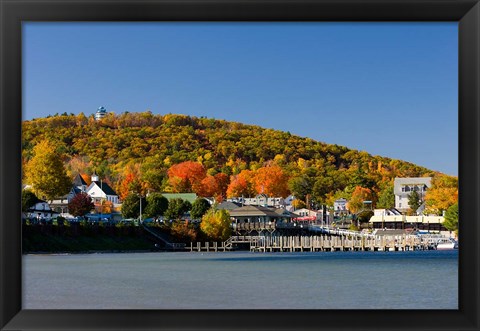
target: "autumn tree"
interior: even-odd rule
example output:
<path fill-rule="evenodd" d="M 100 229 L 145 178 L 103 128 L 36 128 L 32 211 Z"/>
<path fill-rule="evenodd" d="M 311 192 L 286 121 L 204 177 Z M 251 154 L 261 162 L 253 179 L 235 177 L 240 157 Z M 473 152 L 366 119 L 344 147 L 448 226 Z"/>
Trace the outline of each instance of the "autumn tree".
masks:
<path fill-rule="evenodd" d="M 62 196 L 68 193 L 72 185 L 71 180 L 67 175 L 64 165 L 59 154 L 56 152 L 53 144 L 47 140 L 43 140 L 34 147 L 32 159 L 25 165 L 25 172 L 26 180 L 33 188 L 37 195 L 44 196 L 48 199 L 52 199 L 59 196 Z"/>
<path fill-rule="evenodd" d="M 209 202 L 206 199 L 202 198 L 197 198 L 192 205 L 191 212 L 191 218 L 194 219 L 201 219 L 204 214 L 209 210 L 211 206 Z"/>
<path fill-rule="evenodd" d="M 440 215 L 449 208 L 449 207 L 458 202 L 458 178 L 446 175 L 438 175 L 432 179 L 432 184 L 430 188 L 427 192 L 425 196 L 425 200 L 427 212 L 436 214 Z"/>
<path fill-rule="evenodd" d="M 167 210 L 165 211 L 164 215 L 166 219 L 171 220 L 177 220 L 181 219 L 183 215 L 187 212 L 191 210 L 192 206 L 192 204 L 188 201 L 184 200 L 180 198 L 174 198 L 169 201 Z"/>
<path fill-rule="evenodd" d="M 263 167 L 257 170 L 255 176 L 255 187 L 258 193 L 264 193 L 270 196 L 275 197 L 286 197 L 290 194 L 287 185 L 288 177 L 279 166 L 275 165 L 270 165 L 272 166 Z"/>
<path fill-rule="evenodd" d="M 167 209 L 169 204 L 168 199 L 159 193 L 152 193 L 148 195 L 146 199 L 147 203 L 145 210 L 145 216 L 146 218 L 151 217 L 163 216 Z"/>
<path fill-rule="evenodd" d="M 171 229 L 171 235 L 178 241 L 186 242 L 190 242 L 195 241 L 195 240 L 197 236 L 197 231 L 192 225 L 187 222 L 179 222 L 177 221 L 172 224 Z"/>
<path fill-rule="evenodd" d="M 141 194 L 145 193 L 137 173 L 128 171 L 125 175 L 125 177 L 121 181 L 118 187 L 118 193 L 121 200 L 125 199 L 128 195 L 132 193 Z"/>
<path fill-rule="evenodd" d="M 202 164 L 197 162 L 187 161 L 172 166 L 167 170 L 169 184 L 173 192 L 199 192 L 202 187 L 202 181 L 206 176 L 206 171 Z"/>
<path fill-rule="evenodd" d="M 86 193 L 82 192 L 76 194 L 68 204 L 68 212 L 74 216 L 80 216 L 82 217 L 94 209 L 94 204 L 91 197 Z"/>
<path fill-rule="evenodd" d="M 211 208 L 206 213 L 202 218 L 202 221 L 200 225 L 200 229 L 205 235 L 213 240 L 219 240 L 224 241 L 228 239 L 231 235 L 231 225 L 230 216 L 228 211 L 222 209 L 218 210 Z"/>
<path fill-rule="evenodd" d="M 355 214 L 364 209 L 364 201 L 372 201 L 372 192 L 370 189 L 357 186 L 354 190 L 352 194 L 350 199 L 347 204 L 347 207 L 349 211 Z"/>
<path fill-rule="evenodd" d="M 228 186 L 226 193 L 228 197 L 240 197 L 242 196 L 247 197 L 251 197 L 256 194 L 255 187 L 255 182 L 254 180 L 255 172 L 251 170 L 242 170 L 239 174 L 231 176 L 230 180 L 230 184 Z"/>

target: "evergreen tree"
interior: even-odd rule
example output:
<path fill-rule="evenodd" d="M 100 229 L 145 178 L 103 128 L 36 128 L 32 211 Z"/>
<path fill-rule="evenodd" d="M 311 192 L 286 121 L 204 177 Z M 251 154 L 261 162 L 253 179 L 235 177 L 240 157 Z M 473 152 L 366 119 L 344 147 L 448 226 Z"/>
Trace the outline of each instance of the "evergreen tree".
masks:
<path fill-rule="evenodd" d="M 121 211 L 123 217 L 126 218 L 138 218 L 140 214 L 140 199 L 142 199 L 142 207 L 145 208 L 147 207 L 146 201 L 144 197 L 140 197 L 134 193 L 130 193 L 124 200 L 122 204 Z"/>
<path fill-rule="evenodd" d="M 458 226 L 459 216 L 458 203 L 454 204 L 448 208 L 445 214 L 445 220 L 443 224 L 443 225 L 446 229 L 450 231 L 454 231 L 458 234 Z"/>
<path fill-rule="evenodd" d="M 32 192 L 28 190 L 23 190 L 22 193 L 22 212 L 29 212 L 27 211 L 39 201 L 39 200 L 36 195 Z"/>
<path fill-rule="evenodd" d="M 164 215 L 166 219 L 171 220 L 176 220 L 181 219 L 182 216 L 192 208 L 192 204 L 191 203 L 180 198 L 174 198 L 176 199 L 171 199 L 169 202 L 168 207 Z"/>
<path fill-rule="evenodd" d="M 409 194 L 408 199 L 408 203 L 410 208 L 413 213 L 415 213 L 422 203 L 420 199 L 420 196 L 417 191 L 413 191 Z"/>
<path fill-rule="evenodd" d="M 147 204 L 145 208 L 145 216 L 146 218 L 151 217 L 163 216 L 166 211 L 168 207 L 169 202 L 168 201 L 164 196 L 159 193 L 153 193 L 149 195 L 148 195 L 146 199 Z"/>
<path fill-rule="evenodd" d="M 377 208 L 390 209 L 395 207 L 395 200 L 394 189 L 393 185 L 389 185 L 380 192 L 378 201 L 376 205 Z"/>
<path fill-rule="evenodd" d="M 191 212 L 191 218 L 194 219 L 201 219 L 204 214 L 209 210 L 211 206 L 209 202 L 205 199 L 201 198 L 197 198 L 192 205 Z"/>

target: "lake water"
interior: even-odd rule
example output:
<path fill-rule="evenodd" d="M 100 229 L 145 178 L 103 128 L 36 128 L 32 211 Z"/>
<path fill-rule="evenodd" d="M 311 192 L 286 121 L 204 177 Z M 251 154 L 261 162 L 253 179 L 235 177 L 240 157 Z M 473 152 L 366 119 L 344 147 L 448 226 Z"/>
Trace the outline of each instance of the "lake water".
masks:
<path fill-rule="evenodd" d="M 264 253 L 236 252 L 206 253 L 138 253 L 59 255 L 23 255 L 23 309 L 30 309 L 458 309 L 458 250 L 447 251 L 367 252 Z"/>

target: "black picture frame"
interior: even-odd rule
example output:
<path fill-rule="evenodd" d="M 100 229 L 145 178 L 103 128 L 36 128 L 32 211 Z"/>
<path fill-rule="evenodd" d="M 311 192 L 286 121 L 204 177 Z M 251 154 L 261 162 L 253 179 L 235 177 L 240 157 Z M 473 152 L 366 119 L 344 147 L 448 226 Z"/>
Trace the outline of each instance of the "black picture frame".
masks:
<path fill-rule="evenodd" d="M 67 0 L 0 0 L 1 30 L 0 193 L 0 325 L 1 330 L 206 330 L 307 330 L 311 329 L 386 330 L 412 329 L 417 330 L 479 330 L 480 322 L 479 301 L 479 214 L 480 130 L 480 6 L 478 1 L 430 0 L 336 0 L 175 0 L 127 0 L 117 1 Z M 21 195 L 21 108 L 22 104 L 21 37 L 21 23 L 28 21 L 158 21 L 409 21 L 457 21 L 459 26 L 459 204 L 461 219 L 460 225 L 459 280 L 459 310 L 181 310 L 21 310 L 21 224 L 19 220 Z"/>

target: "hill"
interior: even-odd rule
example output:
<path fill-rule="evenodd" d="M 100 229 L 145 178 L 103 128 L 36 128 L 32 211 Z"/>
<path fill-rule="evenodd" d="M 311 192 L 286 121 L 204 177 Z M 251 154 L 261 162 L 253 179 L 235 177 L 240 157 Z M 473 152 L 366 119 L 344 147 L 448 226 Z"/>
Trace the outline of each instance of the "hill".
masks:
<path fill-rule="evenodd" d="M 155 115 L 150 112 L 136 113 L 110 114 L 96 122 L 92 116 L 64 114 L 22 122 L 23 162 L 29 162 L 34 146 L 46 139 L 55 144 L 69 175 L 73 178 L 77 173 L 90 174 L 95 171 L 121 193 L 132 188 L 133 182 L 143 190 L 162 192 L 180 190 L 173 183 L 169 169 L 185 161 L 192 161 L 201 165 L 205 172 L 203 178 L 219 178 L 218 174 L 224 174 L 222 194 L 232 194 L 240 192 L 229 187 L 248 174 L 253 177 L 250 195 L 266 189 L 266 182 L 258 183 L 258 174 L 262 168 L 280 169 L 284 188 L 281 192 L 292 193 L 304 200 L 327 202 L 337 197 L 351 194 L 357 186 L 370 190 L 375 201 L 383 189 L 391 186 L 395 177 L 433 176 L 435 172 L 408 162 L 369 154 L 364 151 L 353 150 L 343 146 L 327 144 L 280 131 L 235 122 L 173 114 Z M 265 171 L 263 180 L 278 178 Z M 182 189 L 195 190 L 191 183 Z"/>

